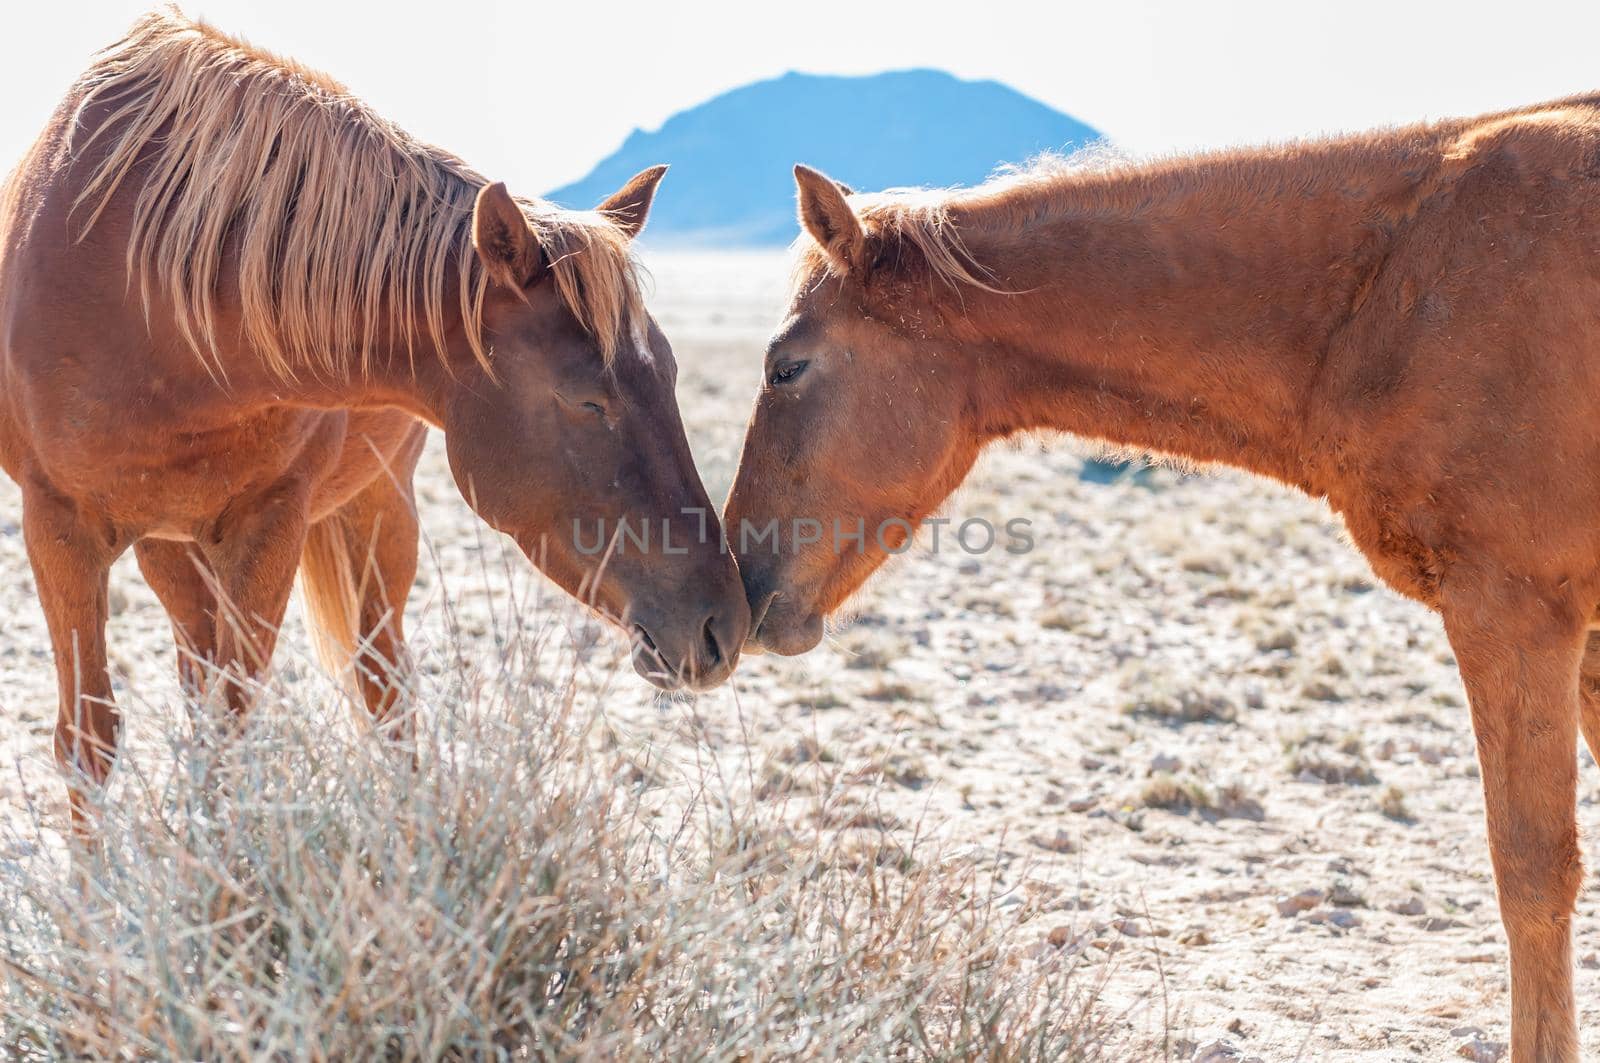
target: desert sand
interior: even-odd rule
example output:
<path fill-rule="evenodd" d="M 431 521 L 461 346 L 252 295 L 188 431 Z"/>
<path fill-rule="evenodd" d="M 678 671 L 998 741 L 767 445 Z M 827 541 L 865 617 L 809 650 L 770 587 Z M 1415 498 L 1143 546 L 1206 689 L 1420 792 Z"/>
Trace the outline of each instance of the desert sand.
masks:
<path fill-rule="evenodd" d="M 508 596 L 556 616 L 582 652 L 615 734 L 668 766 L 714 755 L 747 766 L 748 785 L 798 818 L 856 806 L 853 831 L 881 848 L 925 836 L 989 863 L 999 904 L 1029 913 L 1033 948 L 1074 952 L 1130 1033 L 1130 1055 L 1156 1055 L 1159 1030 L 1169 1028 L 1171 1059 L 1499 1059 L 1508 1024 L 1505 944 L 1496 913 L 1469 718 L 1450 650 L 1435 616 L 1379 586 L 1324 505 L 1245 474 L 1155 468 L 1105 484 L 1081 477 L 1088 448 L 1067 439 L 1031 439 L 995 450 L 947 508 L 951 518 L 1029 519 L 1036 546 L 1026 554 L 916 548 L 877 577 L 823 646 L 803 659 L 747 658 L 731 685 L 693 699 L 658 697 L 629 671 L 621 641 L 565 602 L 471 514 L 456 492 L 435 437 L 418 474 L 418 501 L 429 545 L 408 618 L 417 646 L 441 642 L 452 615 L 470 645 L 491 656 Z M 680 361 L 679 400 L 711 497 L 725 496 L 787 271 L 782 255 L 649 255 L 655 311 Z M 63 823 L 62 793 L 49 757 L 56 695 L 49 648 L 22 542 L 18 491 L 0 479 L 0 821 Z M 128 555 L 113 572 L 110 641 L 134 759 L 154 717 L 178 704 L 167 621 Z M 1575 950 L 1586 1050 L 1600 1054 L 1600 897 L 1591 885 L 1579 898 Z M 288 682 L 315 667 L 295 606 L 278 657 Z M 1600 774 L 1583 751 L 1579 817 L 1586 830 L 1600 822 Z"/>

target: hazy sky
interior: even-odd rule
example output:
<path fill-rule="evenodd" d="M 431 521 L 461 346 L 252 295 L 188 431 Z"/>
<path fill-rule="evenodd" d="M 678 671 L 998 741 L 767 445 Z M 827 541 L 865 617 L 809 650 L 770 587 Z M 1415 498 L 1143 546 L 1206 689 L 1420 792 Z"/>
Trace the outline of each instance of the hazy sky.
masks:
<path fill-rule="evenodd" d="M 189 0 L 184 10 L 328 71 L 412 132 L 449 148 L 520 193 L 539 193 L 579 176 L 635 127 L 655 128 L 670 114 L 729 88 L 791 69 L 839 74 L 931 65 L 963 76 L 996 78 L 1092 124 L 1137 153 L 1236 143 L 1487 110 L 1600 87 L 1600 2 L 1343 0 L 1328 3 L 1101 0 L 1095 3 L 915 2 L 661 0 L 647 4 L 481 0 L 398 0 L 364 5 L 323 0 Z M 18 157 L 94 49 L 112 41 L 148 3 L 135 0 L 80 0 L 55 4 L 7 4 L 0 68 L 0 169 Z"/>

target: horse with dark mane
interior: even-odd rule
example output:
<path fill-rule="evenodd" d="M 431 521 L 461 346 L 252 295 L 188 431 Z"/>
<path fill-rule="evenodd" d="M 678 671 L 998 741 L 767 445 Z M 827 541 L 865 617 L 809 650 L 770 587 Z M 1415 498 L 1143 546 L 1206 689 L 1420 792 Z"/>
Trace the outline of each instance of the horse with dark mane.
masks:
<path fill-rule="evenodd" d="M 802 239 L 790 308 L 767 352 L 764 380 L 724 519 L 737 549 L 744 527 L 838 521 L 843 534 L 794 535 L 741 554 L 756 646 L 791 654 L 814 647 L 830 614 L 964 478 L 985 444 L 1021 432 L 1052 429 L 1196 461 L 1240 466 L 1328 500 L 1383 580 L 1441 613 L 1471 702 L 1500 907 L 1510 946 L 1513 1058 L 1520 1063 L 1577 1058 L 1569 923 L 1582 876 L 1575 817 L 1577 732 L 1600 760 L 1600 170 L 1600 95 L 1480 117 L 1272 148 L 1090 169 L 1050 163 L 967 190 L 855 195 L 815 171 L 797 168 Z"/>
<path fill-rule="evenodd" d="M 429 424 L 444 430 L 451 468 L 467 501 L 559 584 L 635 635 L 635 666 L 662 686 L 715 684 L 733 669 L 749 618 L 734 563 L 702 529 L 710 505 L 691 458 L 675 401 L 673 354 L 642 304 L 630 242 L 643 226 L 663 166 L 642 173 L 590 214 L 514 198 L 445 152 L 413 140 L 326 78 L 174 14 L 151 14 L 92 63 L 0 194 L 0 465 L 22 487 L 24 536 L 53 645 L 61 693 L 55 744 L 80 828 L 92 793 L 111 771 L 119 733 L 105 649 L 108 568 L 129 546 L 171 618 L 187 685 L 217 673 L 231 708 L 247 706 L 248 679 L 268 663 L 298 568 L 313 616 L 358 675 L 366 706 L 378 722 L 395 718 L 405 658 L 401 616 L 418 561 L 411 479 Z M 679 551 L 598 556 L 576 544 L 578 524 L 622 519 L 668 522 Z"/>

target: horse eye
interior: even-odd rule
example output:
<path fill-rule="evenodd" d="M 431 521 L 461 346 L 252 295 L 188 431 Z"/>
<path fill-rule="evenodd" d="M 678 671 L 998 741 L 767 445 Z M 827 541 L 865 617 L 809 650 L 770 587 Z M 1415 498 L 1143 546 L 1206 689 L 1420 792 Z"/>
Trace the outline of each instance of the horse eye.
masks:
<path fill-rule="evenodd" d="M 800 360 L 780 364 L 774 369 L 769 377 L 769 385 L 776 386 L 791 380 L 800 375 L 808 366 L 808 361 Z"/>
<path fill-rule="evenodd" d="M 601 417 L 605 417 L 606 411 L 604 407 L 597 403 L 590 401 L 584 401 L 579 404 L 582 409 L 595 414 Z"/>

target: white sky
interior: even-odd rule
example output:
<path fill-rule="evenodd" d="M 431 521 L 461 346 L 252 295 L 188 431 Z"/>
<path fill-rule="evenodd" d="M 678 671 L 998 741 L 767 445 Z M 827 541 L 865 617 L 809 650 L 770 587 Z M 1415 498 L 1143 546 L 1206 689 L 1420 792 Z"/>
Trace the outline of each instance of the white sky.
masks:
<path fill-rule="evenodd" d="M 410 131 L 454 151 L 520 193 L 537 194 L 579 176 L 637 126 L 653 129 L 672 113 L 731 87 L 793 69 L 840 74 L 929 65 L 968 77 L 993 77 L 1096 126 L 1136 153 L 1246 142 L 1493 109 L 1600 87 L 1600 2 L 1593 0 L 1246 2 L 1115 0 L 1021 4 L 1000 0 L 895 2 L 807 0 L 779 5 L 758 0 L 660 0 L 647 4 L 534 0 L 396 0 L 362 5 L 325 0 L 187 0 L 185 11 L 330 72 Z M 0 170 L 19 156 L 93 50 L 115 39 L 149 0 L 71 0 L 8 5 L 0 20 Z"/>

